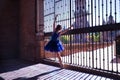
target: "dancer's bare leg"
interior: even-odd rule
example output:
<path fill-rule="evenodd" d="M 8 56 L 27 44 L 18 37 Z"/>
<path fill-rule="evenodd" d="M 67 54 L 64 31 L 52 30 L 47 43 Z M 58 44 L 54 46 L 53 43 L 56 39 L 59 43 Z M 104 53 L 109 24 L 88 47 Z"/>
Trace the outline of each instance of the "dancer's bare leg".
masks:
<path fill-rule="evenodd" d="M 58 51 L 57 54 L 57 56 L 59 60 L 61 68 L 63 68 L 63 64 L 61 59 L 61 55 Z"/>

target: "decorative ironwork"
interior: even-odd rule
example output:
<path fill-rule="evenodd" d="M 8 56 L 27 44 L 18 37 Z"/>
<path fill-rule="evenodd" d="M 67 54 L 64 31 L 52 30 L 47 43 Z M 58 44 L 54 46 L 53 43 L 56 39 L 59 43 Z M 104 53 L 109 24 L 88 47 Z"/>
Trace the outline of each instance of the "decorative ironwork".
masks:
<path fill-rule="evenodd" d="M 116 50 L 115 45 L 116 47 L 115 40 L 116 42 L 116 37 L 120 35 L 120 0 L 56 0 L 44 0 L 44 7 L 45 5 L 44 12 L 44 25 L 45 39 L 48 39 L 49 35 L 52 31 L 52 27 L 53 19 L 55 14 L 59 14 L 57 21 L 57 24 L 61 24 L 63 27 L 63 29 L 65 29 L 71 25 L 74 27 L 67 33 L 61 36 L 61 39 L 64 44 L 65 48 L 65 50 L 62 54 L 62 59 L 64 63 L 66 63 L 78 66 L 83 67 L 83 66 L 90 69 L 92 68 L 98 70 L 105 71 L 113 73 L 120 74 L 120 58 L 116 57 Z M 53 57 L 49 57 L 49 59 L 52 59 L 57 61 L 57 58 Z M 45 54 L 45 58 L 48 58 L 47 54 Z"/>

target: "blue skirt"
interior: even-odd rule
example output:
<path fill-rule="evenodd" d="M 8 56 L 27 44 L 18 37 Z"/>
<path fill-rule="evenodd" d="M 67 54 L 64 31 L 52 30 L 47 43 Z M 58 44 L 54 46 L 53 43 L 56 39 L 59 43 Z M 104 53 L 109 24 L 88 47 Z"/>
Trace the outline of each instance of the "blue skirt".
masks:
<path fill-rule="evenodd" d="M 46 51 L 55 52 L 61 52 L 65 49 L 64 48 L 61 41 L 59 40 L 57 40 L 53 41 L 55 40 L 50 40 L 44 48 Z"/>

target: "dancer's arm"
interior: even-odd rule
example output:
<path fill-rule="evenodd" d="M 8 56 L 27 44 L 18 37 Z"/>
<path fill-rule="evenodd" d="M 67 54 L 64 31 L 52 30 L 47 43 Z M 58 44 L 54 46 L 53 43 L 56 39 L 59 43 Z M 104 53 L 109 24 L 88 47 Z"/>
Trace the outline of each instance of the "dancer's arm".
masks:
<path fill-rule="evenodd" d="M 73 26 L 70 26 L 70 27 L 60 32 L 61 35 L 65 33 L 70 30 Z"/>
<path fill-rule="evenodd" d="M 57 18 L 58 15 L 55 15 L 54 21 L 53 24 L 53 31 L 55 31 L 56 23 L 55 25 Z"/>

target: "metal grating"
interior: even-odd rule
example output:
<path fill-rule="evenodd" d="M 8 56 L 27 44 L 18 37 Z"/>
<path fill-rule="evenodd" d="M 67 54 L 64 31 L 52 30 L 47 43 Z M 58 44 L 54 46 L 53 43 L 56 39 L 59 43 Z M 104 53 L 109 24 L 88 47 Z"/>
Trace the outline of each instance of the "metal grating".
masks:
<path fill-rule="evenodd" d="M 120 0 L 44 0 L 44 26 L 45 38 L 46 44 L 48 40 L 49 42 L 50 34 L 52 31 L 53 17 L 54 19 L 55 14 L 59 14 L 57 21 L 57 24 L 61 24 L 63 28 L 64 29 L 68 28 L 71 25 L 74 27 L 67 33 L 61 36 L 61 41 L 63 42 L 65 49 L 65 50 L 62 54 L 62 58 L 63 62 L 69 64 L 82 67 L 99 70 L 105 71 L 113 73 L 120 74 L 120 59 L 118 51 L 119 45 L 118 46 L 119 40 L 120 30 L 119 25 L 120 27 Z M 51 53 L 49 53 L 45 52 L 45 58 L 48 59 L 57 61 L 57 58 Z M 117 56 L 116 54 L 117 52 Z"/>

